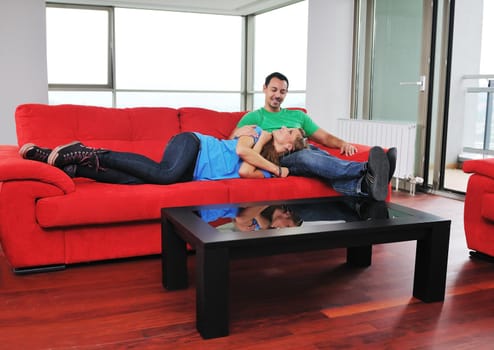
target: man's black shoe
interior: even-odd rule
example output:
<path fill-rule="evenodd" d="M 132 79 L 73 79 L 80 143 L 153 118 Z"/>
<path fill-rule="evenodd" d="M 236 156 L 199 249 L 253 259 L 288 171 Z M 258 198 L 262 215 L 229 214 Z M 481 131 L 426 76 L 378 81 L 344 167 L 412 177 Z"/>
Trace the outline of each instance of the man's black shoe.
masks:
<path fill-rule="evenodd" d="M 397 149 L 396 147 L 392 147 L 387 150 L 386 155 L 388 159 L 389 165 L 389 171 L 388 182 L 390 182 L 394 174 L 396 168 L 397 154 Z"/>
<path fill-rule="evenodd" d="M 376 146 L 371 148 L 369 155 L 366 175 L 365 173 L 364 179 L 369 197 L 377 201 L 383 201 L 387 197 L 389 180 L 388 179 L 390 170 L 390 166 L 387 155 L 381 147 Z"/>
<path fill-rule="evenodd" d="M 356 205 L 356 209 L 358 214 L 360 218 L 365 220 L 376 219 L 385 219 L 389 218 L 389 214 L 386 202 L 382 201 L 375 201 L 367 199 L 361 199 Z"/>

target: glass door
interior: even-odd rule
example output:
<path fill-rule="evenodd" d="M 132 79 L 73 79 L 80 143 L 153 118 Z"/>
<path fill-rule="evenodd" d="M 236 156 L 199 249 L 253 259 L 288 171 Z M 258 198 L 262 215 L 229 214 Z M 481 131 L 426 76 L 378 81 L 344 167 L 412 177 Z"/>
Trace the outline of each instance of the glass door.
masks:
<path fill-rule="evenodd" d="M 425 112 L 421 105 L 422 99 L 426 96 L 428 67 L 423 67 L 423 61 L 429 57 L 424 57 L 423 43 L 423 11 L 424 5 L 422 0 L 375 0 L 374 5 L 373 27 L 374 35 L 372 54 L 370 89 L 370 119 L 388 121 L 407 121 L 417 123 L 425 121 Z"/>
<path fill-rule="evenodd" d="M 416 158 L 414 175 L 422 176 L 423 166 L 420 155 L 425 147 L 423 134 L 427 119 L 427 103 L 429 91 L 430 54 L 433 11 L 433 0 L 361 0 L 357 2 L 356 21 L 359 25 L 355 49 L 357 53 L 354 65 L 354 95 L 352 108 L 353 118 L 392 122 L 408 122 L 417 125 Z M 400 158 L 400 149 L 397 154 Z"/>

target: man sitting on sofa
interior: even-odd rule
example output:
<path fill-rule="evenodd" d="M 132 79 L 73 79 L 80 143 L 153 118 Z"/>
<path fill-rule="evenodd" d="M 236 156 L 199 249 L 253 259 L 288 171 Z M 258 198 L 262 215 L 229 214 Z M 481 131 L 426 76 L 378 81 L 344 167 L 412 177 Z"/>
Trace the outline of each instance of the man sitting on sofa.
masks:
<path fill-rule="evenodd" d="M 314 146 L 282 157 L 281 164 L 289 169 L 291 175 L 308 176 L 315 176 L 328 180 L 335 190 L 345 195 L 370 197 L 378 201 L 384 200 L 388 193 L 388 186 L 395 169 L 397 152 L 396 148 L 390 148 L 386 153 L 381 147 L 373 147 L 370 151 L 368 162 L 355 162 L 343 160 L 333 156 L 322 150 Z M 292 110 L 281 108 L 282 103 L 287 95 L 289 83 L 287 77 L 275 71 L 266 77 L 263 89 L 265 96 L 265 106 L 257 110 L 247 113 L 239 122 L 231 137 L 253 134 L 254 126 L 258 126 L 267 131 L 273 131 L 284 126 L 303 129 L 309 138 L 325 146 L 333 148 L 339 148 L 342 154 L 351 155 L 358 151 L 355 146 L 329 133 L 320 127 L 306 114 L 299 110 Z"/>

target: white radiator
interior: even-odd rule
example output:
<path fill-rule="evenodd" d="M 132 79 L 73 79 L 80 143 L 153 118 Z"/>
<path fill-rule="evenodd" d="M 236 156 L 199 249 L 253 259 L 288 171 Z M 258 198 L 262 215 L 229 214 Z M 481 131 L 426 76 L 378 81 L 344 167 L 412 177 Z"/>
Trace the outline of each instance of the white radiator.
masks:
<path fill-rule="evenodd" d="M 337 136 L 348 142 L 362 144 L 372 146 L 380 146 L 384 148 L 396 147 L 398 152 L 396 168 L 394 177 L 398 179 L 407 179 L 411 176 L 415 176 L 415 160 L 417 129 L 417 125 L 410 123 L 390 122 L 366 120 L 344 119 L 338 119 L 338 131 Z"/>

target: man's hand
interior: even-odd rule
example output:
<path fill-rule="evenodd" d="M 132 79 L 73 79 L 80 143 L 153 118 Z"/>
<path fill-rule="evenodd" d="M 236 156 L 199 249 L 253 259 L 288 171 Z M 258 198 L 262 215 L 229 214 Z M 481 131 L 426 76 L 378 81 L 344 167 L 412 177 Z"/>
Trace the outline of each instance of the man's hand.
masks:
<path fill-rule="evenodd" d="M 349 143 L 345 142 L 344 142 L 340 148 L 340 153 L 345 155 L 350 156 L 354 155 L 358 150 L 355 146 Z"/>
<path fill-rule="evenodd" d="M 257 135 L 256 131 L 255 130 L 256 125 L 246 125 L 242 127 L 236 129 L 233 134 L 233 138 L 238 138 L 242 136 L 249 136 L 256 137 Z"/>

